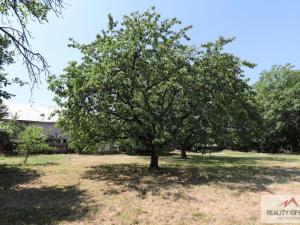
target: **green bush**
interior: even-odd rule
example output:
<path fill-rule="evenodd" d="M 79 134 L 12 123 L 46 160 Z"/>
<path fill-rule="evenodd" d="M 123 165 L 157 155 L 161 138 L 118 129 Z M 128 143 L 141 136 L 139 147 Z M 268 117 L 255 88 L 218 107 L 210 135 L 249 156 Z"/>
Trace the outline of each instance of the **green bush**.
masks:
<path fill-rule="evenodd" d="M 18 122 L 16 117 L 15 117 L 8 121 L 1 121 L 0 124 L 0 152 L 6 154 L 13 154 L 13 150 L 15 149 L 16 143 L 18 139 L 19 134 L 25 129 L 25 126 L 21 123 L 19 121 Z"/>
<path fill-rule="evenodd" d="M 24 164 L 26 164 L 27 160 L 30 155 L 30 154 L 39 152 L 48 149 L 48 144 L 46 143 L 47 139 L 47 137 L 45 134 L 43 129 L 39 127 L 34 126 L 30 126 L 20 133 L 18 141 L 17 152 L 21 155 L 25 155 Z"/>
<path fill-rule="evenodd" d="M 0 130 L 0 153 L 2 153 L 6 154 L 8 152 L 12 152 L 13 145 L 11 141 L 10 140 L 9 134 L 4 131 Z"/>

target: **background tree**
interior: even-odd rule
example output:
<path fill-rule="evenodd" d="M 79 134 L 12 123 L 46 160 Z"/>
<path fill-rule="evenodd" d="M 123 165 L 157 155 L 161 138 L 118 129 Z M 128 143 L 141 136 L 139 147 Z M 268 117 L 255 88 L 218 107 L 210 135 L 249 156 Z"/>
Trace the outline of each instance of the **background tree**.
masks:
<path fill-rule="evenodd" d="M 29 126 L 31 127 L 26 127 L 26 129 L 20 133 L 18 142 L 17 151 L 19 154 L 24 155 L 25 158 L 23 163 L 26 164 L 27 160 L 30 155 L 30 154 L 39 152 L 44 150 L 48 148 L 48 146 L 46 143 L 47 137 L 45 134 L 43 129 L 39 127 L 33 126 Z"/>
<path fill-rule="evenodd" d="M 0 103 L 0 124 L 1 122 L 1 121 L 7 117 L 8 115 L 8 108 L 2 103 Z"/>
<path fill-rule="evenodd" d="M 10 138 L 12 141 L 16 141 L 17 140 L 20 133 L 25 129 L 25 125 L 18 121 L 17 118 L 18 118 L 17 115 L 15 115 L 7 121 L 3 122 L 0 122 L 0 130 L 1 130 L 9 134 Z"/>
<path fill-rule="evenodd" d="M 9 141 L 9 137 L 8 133 L 1 129 L 2 122 L 8 115 L 8 110 L 6 106 L 2 103 L 0 103 L 0 152 L 2 152 L 6 150 L 10 143 Z"/>
<path fill-rule="evenodd" d="M 248 67 L 252 68 L 255 65 L 242 60 L 232 54 L 224 52 L 224 46 L 232 42 L 234 38 L 225 39 L 221 37 L 215 42 L 210 42 L 202 45 L 202 51 L 193 65 L 194 71 L 197 75 L 196 84 L 196 89 L 191 92 L 191 97 L 196 99 L 198 103 L 194 106 L 192 116 L 188 117 L 180 131 L 179 142 L 182 154 L 182 158 L 187 158 L 185 150 L 191 150 L 193 146 L 197 145 L 204 146 L 215 144 L 219 146 L 226 146 L 233 145 L 242 146 L 247 141 L 251 140 L 250 134 L 256 130 L 258 115 L 254 104 L 252 104 L 254 94 L 251 87 L 244 78 L 243 72 L 243 67 Z"/>
<path fill-rule="evenodd" d="M 257 93 L 257 102 L 264 120 L 264 132 L 265 144 L 266 146 L 275 150 L 280 148 L 291 149 L 298 152 L 300 148 L 300 71 L 294 70 L 290 63 L 283 66 L 273 66 L 271 70 L 262 72 L 259 80 L 255 85 L 255 89 Z"/>
<path fill-rule="evenodd" d="M 0 104 L 2 103 L 3 99 L 9 99 L 13 95 L 7 92 L 8 91 L 3 90 L 7 85 L 11 84 L 11 83 L 7 77 L 7 75 L 4 70 L 3 66 L 6 65 L 8 65 L 14 62 L 13 59 L 14 52 L 9 50 L 10 43 L 11 43 L 9 39 L 5 37 L 1 36 L 0 37 Z"/>
<path fill-rule="evenodd" d="M 4 88 L 14 82 L 24 86 L 24 83 L 19 78 L 11 79 L 13 80 L 8 79 L 7 75 L 4 71 L 3 66 L 8 65 L 14 62 L 14 56 L 21 55 L 23 62 L 27 69 L 29 77 L 33 85 L 39 81 L 40 75 L 42 72 L 48 73 L 48 65 L 44 57 L 39 53 L 33 50 L 30 44 L 31 34 L 28 28 L 28 23 L 31 21 L 37 21 L 41 23 L 47 22 L 47 17 L 49 12 L 53 12 L 57 15 L 60 15 L 63 4 L 63 0 L 24 0 L 20 1 L 14 0 L 0 0 L 0 15 L 1 19 L 0 30 L 0 104 L 4 99 L 8 99 L 14 95 L 5 91 Z"/>
<path fill-rule="evenodd" d="M 0 7 L 1 22 L 0 29 L 0 37 L 8 40 L 12 44 L 15 49 L 16 53 L 21 55 L 24 63 L 28 71 L 29 77 L 34 81 L 32 82 L 37 82 L 39 77 L 38 75 L 43 72 L 47 71 L 48 67 L 47 63 L 43 56 L 39 53 L 34 51 L 31 47 L 30 42 L 31 34 L 27 26 L 29 21 L 37 21 L 41 23 L 47 22 L 47 18 L 48 14 L 52 11 L 57 15 L 61 15 L 61 10 L 63 6 L 63 0 L 33 0 L 35 1 L 27 0 L 18 1 L 14 0 L 1 0 Z"/>

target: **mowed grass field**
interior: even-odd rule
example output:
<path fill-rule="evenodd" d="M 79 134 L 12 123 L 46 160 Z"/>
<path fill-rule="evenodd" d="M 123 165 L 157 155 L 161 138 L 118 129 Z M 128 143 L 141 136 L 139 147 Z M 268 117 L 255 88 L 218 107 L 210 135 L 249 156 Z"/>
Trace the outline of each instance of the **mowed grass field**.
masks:
<path fill-rule="evenodd" d="M 0 224 L 6 225 L 15 224 L 123 224 L 206 224 L 226 225 L 239 224 L 260 224 L 260 196 L 264 194 L 300 194 L 300 156 L 290 155 L 277 155 L 225 151 L 209 155 L 190 153 L 188 160 L 181 160 L 179 155 L 176 151 L 169 156 L 160 157 L 161 170 L 154 172 L 148 171 L 149 156 L 111 155 L 98 156 L 82 155 L 40 155 L 29 158 L 27 166 L 20 165 L 23 159 L 19 157 L 0 157 Z"/>

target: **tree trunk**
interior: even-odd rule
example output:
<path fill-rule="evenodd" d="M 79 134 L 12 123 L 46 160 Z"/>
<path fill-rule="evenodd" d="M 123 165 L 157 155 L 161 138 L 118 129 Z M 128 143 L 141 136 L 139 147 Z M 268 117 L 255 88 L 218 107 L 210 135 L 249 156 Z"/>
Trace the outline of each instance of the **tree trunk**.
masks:
<path fill-rule="evenodd" d="M 154 148 L 153 150 L 152 148 L 151 153 L 151 159 L 149 169 L 152 170 L 157 170 L 159 169 L 158 160 L 158 156 Z"/>
<path fill-rule="evenodd" d="M 187 159 L 187 157 L 186 150 L 183 148 L 181 148 L 181 158 L 183 159 Z"/>
<path fill-rule="evenodd" d="M 181 159 L 187 159 L 188 157 L 187 158 L 187 153 L 185 152 L 190 151 L 191 151 L 193 145 L 191 141 L 189 140 L 191 140 L 191 136 L 190 136 L 186 137 L 186 138 L 183 143 L 182 142 L 180 146 L 181 154 Z"/>
<path fill-rule="evenodd" d="M 152 145 L 152 141 L 147 140 L 146 142 L 145 140 L 145 146 L 148 153 L 149 151 L 151 156 L 150 161 L 149 170 L 157 170 L 159 169 L 158 162 L 158 154 L 157 154 L 155 146 Z"/>
<path fill-rule="evenodd" d="M 27 154 L 26 153 L 25 158 L 23 162 L 24 166 L 27 162 L 27 160 L 29 156 L 29 154 Z"/>

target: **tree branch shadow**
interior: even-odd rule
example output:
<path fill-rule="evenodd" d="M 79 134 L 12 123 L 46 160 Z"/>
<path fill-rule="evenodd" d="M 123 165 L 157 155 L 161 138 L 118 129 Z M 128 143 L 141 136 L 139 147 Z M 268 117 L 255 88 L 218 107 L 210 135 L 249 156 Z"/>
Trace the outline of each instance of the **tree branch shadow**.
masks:
<path fill-rule="evenodd" d="M 29 224 L 41 225 L 48 224 L 56 224 L 62 221 L 77 221 L 87 216 L 91 212 L 93 203 L 88 197 L 85 191 L 79 189 L 75 186 L 58 187 L 52 186 L 47 186 L 37 188 L 33 187 L 19 186 L 28 183 L 39 177 L 39 174 L 32 170 L 9 166 L 0 166 L 0 224 L 10 225 Z"/>
<path fill-rule="evenodd" d="M 213 165 L 209 166 L 165 166 L 158 171 L 150 172 L 145 165 L 131 164 L 109 164 L 107 165 L 101 165 L 93 167 L 85 173 L 84 178 L 99 181 L 103 181 L 108 183 L 111 190 L 104 193 L 109 194 L 119 194 L 125 190 L 135 191 L 142 197 L 149 193 L 154 195 L 159 194 L 161 190 L 169 189 L 176 186 L 180 186 L 186 188 L 191 188 L 192 186 L 205 185 L 216 185 L 225 186 L 233 190 L 237 190 L 239 193 L 249 191 L 253 192 L 264 191 L 268 191 L 268 186 L 275 183 L 284 183 L 292 181 L 300 182 L 300 171 L 296 168 L 268 167 L 261 167 L 244 165 L 224 166 L 220 165 L 216 166 Z"/>
<path fill-rule="evenodd" d="M 19 185 L 28 183 L 36 179 L 40 176 L 36 171 L 28 169 L 22 169 L 16 166 L 4 165 L 0 165 L 0 190 L 4 190 L 8 189 L 15 188 Z"/>
<path fill-rule="evenodd" d="M 204 156 L 194 155 L 189 155 L 187 160 L 183 161 L 188 164 L 193 165 L 209 165 L 232 164 L 245 165 L 249 165 L 258 164 L 262 162 L 274 162 L 285 163 L 296 162 L 300 161 L 298 159 L 290 158 L 286 158 L 278 156 L 271 156 L 273 155 L 265 156 L 257 156 L 259 157 L 251 156 L 244 157 L 232 156 L 223 156 L 217 155 L 219 156 L 209 155 Z M 174 162 L 175 163 L 179 161 L 180 157 L 176 157 L 166 157 L 165 159 L 170 162 Z"/>

